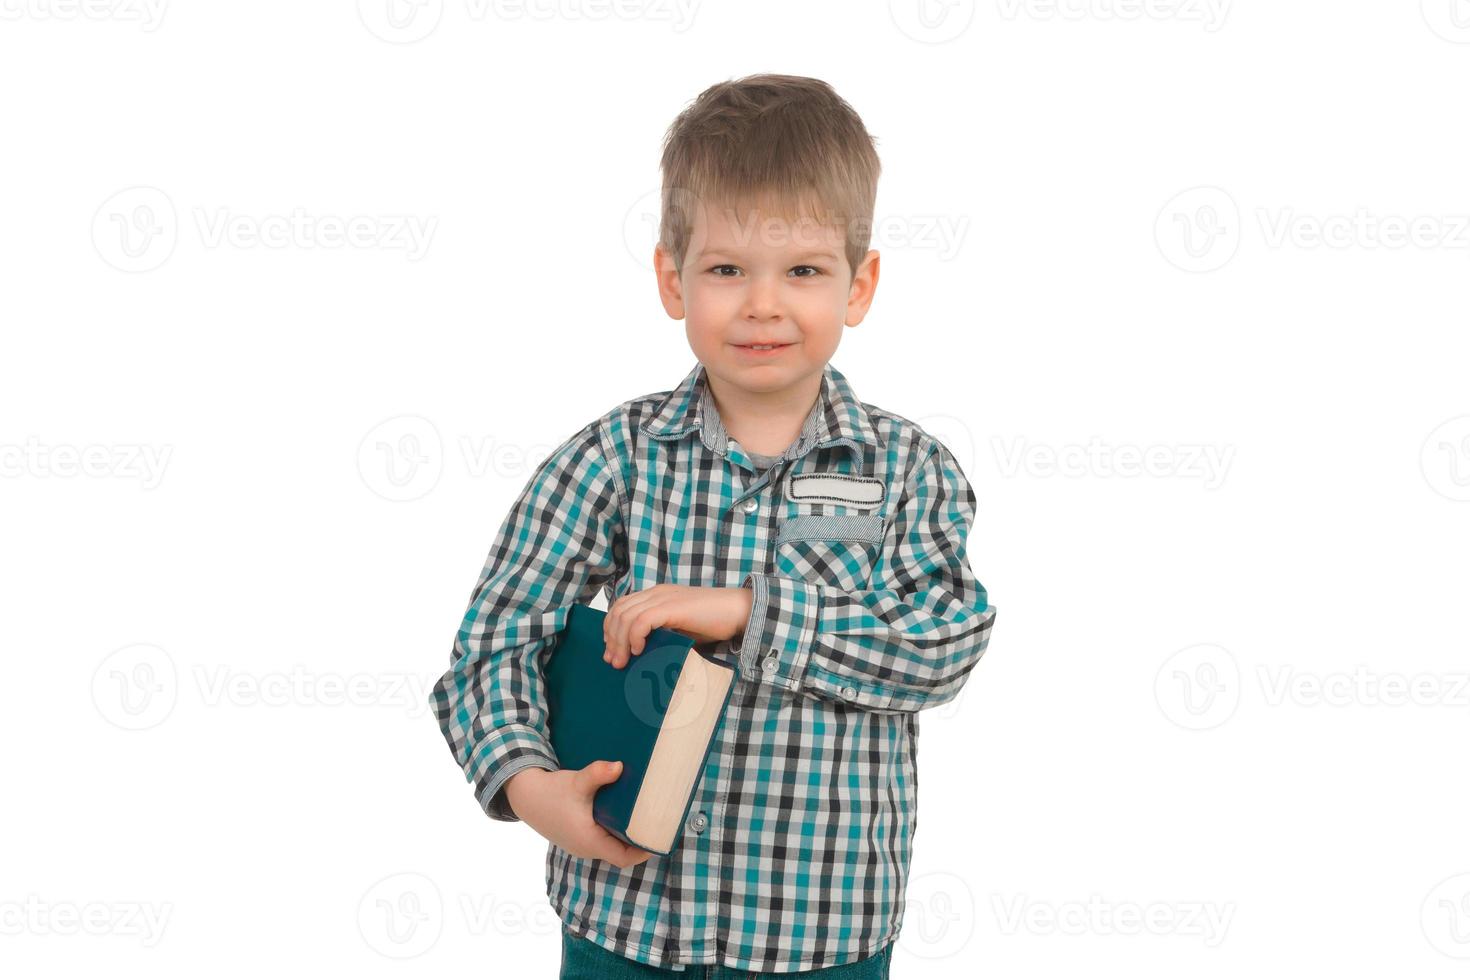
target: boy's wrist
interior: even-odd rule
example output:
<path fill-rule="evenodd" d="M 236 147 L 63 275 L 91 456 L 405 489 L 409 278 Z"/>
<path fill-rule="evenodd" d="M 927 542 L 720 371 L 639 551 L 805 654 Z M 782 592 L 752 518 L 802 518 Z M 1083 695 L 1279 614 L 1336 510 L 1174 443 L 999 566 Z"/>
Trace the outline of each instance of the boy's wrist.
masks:
<path fill-rule="evenodd" d="M 506 802 L 512 811 L 516 811 L 516 800 L 534 779 L 522 779 L 530 773 L 542 774 L 551 771 L 540 766 L 532 765 L 524 768 L 508 777 L 502 787 L 502 792 Z M 517 818 L 520 814 L 516 813 Z"/>

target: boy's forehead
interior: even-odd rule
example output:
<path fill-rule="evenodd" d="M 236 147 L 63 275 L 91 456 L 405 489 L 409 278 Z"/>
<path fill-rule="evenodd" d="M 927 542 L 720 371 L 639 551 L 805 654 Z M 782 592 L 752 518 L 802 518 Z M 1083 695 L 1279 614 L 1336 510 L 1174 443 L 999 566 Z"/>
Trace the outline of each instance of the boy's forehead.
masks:
<path fill-rule="evenodd" d="M 813 215 L 808 212 L 798 213 L 750 202 L 705 203 L 695 210 L 691 242 L 695 254 L 712 251 L 775 250 L 817 250 L 839 254 L 845 239 L 842 226 L 835 215 Z"/>

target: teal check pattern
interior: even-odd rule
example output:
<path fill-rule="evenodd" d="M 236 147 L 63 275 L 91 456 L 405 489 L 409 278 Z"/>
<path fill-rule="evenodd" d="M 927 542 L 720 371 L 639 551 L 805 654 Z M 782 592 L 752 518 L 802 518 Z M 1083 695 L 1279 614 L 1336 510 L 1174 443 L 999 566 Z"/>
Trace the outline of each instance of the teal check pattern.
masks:
<path fill-rule="evenodd" d="M 501 790 L 509 776 L 530 766 L 559 769 L 547 732 L 544 662 L 573 604 L 614 597 L 660 584 L 752 588 L 755 601 L 743 633 L 706 651 L 738 668 L 737 681 L 676 849 L 626 869 L 547 846 L 546 881 L 550 903 L 571 932 L 625 958 L 672 970 L 708 965 L 782 974 L 856 962 L 886 947 L 899 933 L 917 816 L 918 712 L 953 701 L 987 647 L 996 611 L 969 566 L 967 547 L 977 502 L 951 451 L 915 423 L 858 400 L 844 376 L 829 364 L 824 368 L 821 392 L 797 439 L 768 470 L 759 471 L 716 413 L 702 365 L 697 364 L 676 388 L 623 402 L 554 449 L 521 490 L 493 543 L 453 644 L 450 666 L 432 691 L 432 706 L 449 747 L 489 818 L 515 821 Z"/>

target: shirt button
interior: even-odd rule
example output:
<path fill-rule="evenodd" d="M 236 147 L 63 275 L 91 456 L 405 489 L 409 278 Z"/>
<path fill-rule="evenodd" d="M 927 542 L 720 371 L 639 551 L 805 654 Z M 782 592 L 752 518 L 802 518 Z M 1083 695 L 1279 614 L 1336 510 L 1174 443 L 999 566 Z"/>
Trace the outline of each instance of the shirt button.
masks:
<path fill-rule="evenodd" d="M 708 824 L 708 820 L 705 812 L 699 812 L 691 815 L 688 824 L 689 828 L 696 834 L 701 834 Z"/>
<path fill-rule="evenodd" d="M 844 686 L 841 691 L 843 697 L 849 700 L 855 699 L 858 692 L 853 686 Z"/>
<path fill-rule="evenodd" d="M 773 655 L 767 657 L 763 662 L 762 667 L 765 673 L 770 674 L 775 673 L 779 665 L 779 661 L 777 657 Z"/>
<path fill-rule="evenodd" d="M 741 506 L 743 511 L 747 514 L 752 514 L 758 509 L 759 503 L 757 499 L 753 497 L 743 502 Z"/>

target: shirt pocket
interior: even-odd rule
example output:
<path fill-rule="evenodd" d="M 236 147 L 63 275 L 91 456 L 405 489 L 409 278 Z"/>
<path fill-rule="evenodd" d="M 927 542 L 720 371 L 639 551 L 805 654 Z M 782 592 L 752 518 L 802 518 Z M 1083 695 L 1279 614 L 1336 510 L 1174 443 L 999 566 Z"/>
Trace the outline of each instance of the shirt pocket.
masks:
<path fill-rule="evenodd" d="M 883 535 L 882 516 L 875 514 L 829 515 L 808 514 L 787 517 L 778 524 L 776 543 L 775 568 L 778 575 L 847 590 L 864 588 L 873 573 Z"/>

